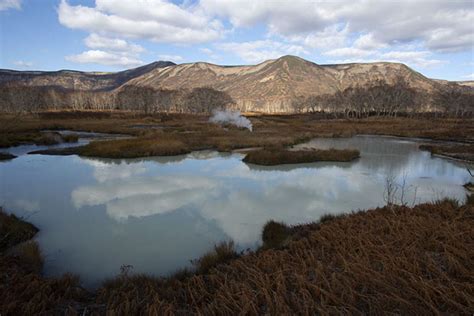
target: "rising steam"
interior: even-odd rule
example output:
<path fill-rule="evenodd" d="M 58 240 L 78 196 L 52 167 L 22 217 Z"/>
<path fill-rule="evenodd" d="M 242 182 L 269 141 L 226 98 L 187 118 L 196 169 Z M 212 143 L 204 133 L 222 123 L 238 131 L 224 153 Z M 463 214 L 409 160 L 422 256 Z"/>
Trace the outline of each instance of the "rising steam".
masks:
<path fill-rule="evenodd" d="M 246 128 L 252 131 L 253 127 L 251 121 L 244 116 L 242 116 L 240 111 L 220 110 L 213 112 L 213 116 L 209 120 L 210 122 L 220 124 L 231 124 L 242 128 Z"/>

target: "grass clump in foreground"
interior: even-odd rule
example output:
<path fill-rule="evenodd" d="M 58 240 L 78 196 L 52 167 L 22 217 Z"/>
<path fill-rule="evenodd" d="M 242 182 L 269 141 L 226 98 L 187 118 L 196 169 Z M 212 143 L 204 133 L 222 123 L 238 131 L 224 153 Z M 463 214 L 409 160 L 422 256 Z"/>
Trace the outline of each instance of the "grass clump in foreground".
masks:
<path fill-rule="evenodd" d="M 357 150 L 348 149 L 342 150 L 333 149 L 323 150 L 310 150 L 292 151 L 284 149 L 263 149 L 249 152 L 243 160 L 245 162 L 260 165 L 267 165 L 267 166 L 283 164 L 289 164 L 308 163 L 325 161 L 336 162 L 348 162 L 360 157 L 360 152 Z"/>
<path fill-rule="evenodd" d="M 271 220 L 265 224 L 262 231 L 262 235 L 263 249 L 270 248 L 277 248 L 281 247 L 288 241 L 291 234 L 291 229 L 287 225 L 283 223 Z"/>
<path fill-rule="evenodd" d="M 211 251 L 202 256 L 198 259 L 192 261 L 192 262 L 196 269 L 195 272 L 198 274 L 203 274 L 208 273 L 211 269 L 220 265 L 228 262 L 239 257 L 239 255 L 235 249 L 234 243 L 232 240 L 227 242 L 223 242 L 215 245 L 213 251 Z"/>

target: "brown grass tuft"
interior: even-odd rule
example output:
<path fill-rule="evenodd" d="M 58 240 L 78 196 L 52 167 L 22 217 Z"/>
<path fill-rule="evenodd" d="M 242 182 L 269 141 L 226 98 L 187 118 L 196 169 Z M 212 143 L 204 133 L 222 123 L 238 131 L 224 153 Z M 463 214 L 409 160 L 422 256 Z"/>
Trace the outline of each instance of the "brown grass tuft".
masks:
<path fill-rule="evenodd" d="M 240 255 L 236 252 L 233 240 L 226 242 L 222 242 L 214 246 L 214 249 L 197 259 L 192 261 L 192 262 L 196 269 L 196 273 L 201 274 L 208 273 L 211 269 L 216 267 L 221 264 L 227 263 L 231 260 L 236 259 Z"/>
<path fill-rule="evenodd" d="M 29 267 L 28 269 L 37 273 L 40 273 L 42 270 L 44 261 L 38 244 L 36 241 L 31 241 L 31 240 L 17 246 L 13 253 L 18 256 L 22 263 Z"/>
<path fill-rule="evenodd" d="M 291 232 L 290 227 L 283 223 L 270 220 L 264 226 L 262 231 L 262 235 L 263 249 L 273 248 L 277 248 L 282 247 L 285 243 L 289 241 L 289 236 L 290 238 Z"/>
<path fill-rule="evenodd" d="M 350 162 L 360 156 L 359 150 L 351 150 L 347 149 L 343 150 L 332 149 L 326 150 L 315 150 L 293 151 L 273 148 L 271 149 L 267 149 L 257 150 L 249 152 L 243 160 L 243 162 L 261 165 L 271 165 L 288 164 L 307 163 L 323 161 Z"/>
<path fill-rule="evenodd" d="M 7 214 L 0 206 L 0 252 L 4 251 L 13 246 L 22 242 L 26 241 L 32 238 L 39 230 L 33 225 L 20 219 L 13 214 Z"/>

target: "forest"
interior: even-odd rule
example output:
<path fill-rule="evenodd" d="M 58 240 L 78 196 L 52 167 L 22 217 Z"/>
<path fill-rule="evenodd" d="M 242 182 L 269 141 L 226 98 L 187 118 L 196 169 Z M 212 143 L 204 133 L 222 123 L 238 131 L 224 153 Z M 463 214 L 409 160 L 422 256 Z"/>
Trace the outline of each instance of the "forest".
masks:
<path fill-rule="evenodd" d="M 192 89 L 171 90 L 129 85 L 113 91 L 86 91 L 67 89 L 57 86 L 28 86 L 13 82 L 0 84 L 0 112 L 23 112 L 32 113 L 53 110 L 111 110 L 136 111 L 147 114 L 154 113 L 198 113 L 207 114 L 216 109 L 228 108 L 239 109 L 236 101 L 226 92 L 217 90 L 211 87 L 199 87 Z M 360 118 L 372 116 L 409 116 L 428 112 L 443 116 L 458 117 L 472 116 L 474 112 L 474 89 L 453 83 L 439 85 L 438 89 L 432 92 L 415 89 L 401 78 L 390 84 L 382 80 L 373 81 L 370 85 L 349 87 L 334 94 L 312 95 L 299 96 L 295 95 L 288 97 L 293 113 L 324 113 L 335 117 Z"/>

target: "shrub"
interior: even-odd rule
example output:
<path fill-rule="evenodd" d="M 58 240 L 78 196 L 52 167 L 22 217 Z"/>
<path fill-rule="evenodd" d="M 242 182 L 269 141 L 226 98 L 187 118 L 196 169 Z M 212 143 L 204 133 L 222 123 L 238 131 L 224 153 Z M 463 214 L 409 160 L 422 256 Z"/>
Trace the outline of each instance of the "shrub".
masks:
<path fill-rule="evenodd" d="M 74 143 L 78 142 L 79 136 L 76 134 L 69 134 L 65 135 L 61 135 L 63 142 L 70 143 Z"/>
<path fill-rule="evenodd" d="M 290 229 L 287 225 L 283 223 L 271 220 L 266 223 L 263 229 L 262 234 L 263 248 L 277 248 L 282 247 L 289 238 L 291 234 Z"/>

